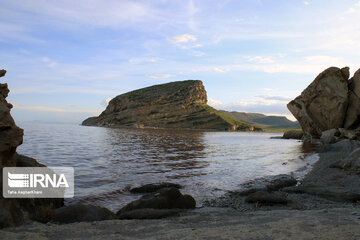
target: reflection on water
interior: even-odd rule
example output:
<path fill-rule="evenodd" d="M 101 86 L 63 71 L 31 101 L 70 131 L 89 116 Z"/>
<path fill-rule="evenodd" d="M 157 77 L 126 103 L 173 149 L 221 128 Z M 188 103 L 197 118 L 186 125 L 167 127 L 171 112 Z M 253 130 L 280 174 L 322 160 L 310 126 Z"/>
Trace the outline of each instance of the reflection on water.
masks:
<path fill-rule="evenodd" d="M 308 165 L 316 160 L 316 156 L 309 154 L 313 152 L 312 146 L 304 146 L 301 142 L 293 140 L 268 139 L 279 134 L 228 132 L 212 132 L 173 130 L 135 129 L 116 129 L 70 125 L 24 123 L 19 125 L 25 129 L 24 144 L 17 149 L 20 153 L 28 155 L 49 166 L 71 166 L 75 168 L 75 198 L 67 202 L 79 201 L 108 207 L 113 210 L 117 210 L 130 201 L 139 197 L 128 193 L 129 188 L 144 184 L 165 181 L 176 182 L 186 187 L 182 191 L 194 195 L 199 203 L 204 199 L 222 194 L 225 190 L 233 190 L 241 183 L 259 177 L 284 173 L 292 173 L 299 178 L 302 174 L 297 169 L 305 170 Z"/>

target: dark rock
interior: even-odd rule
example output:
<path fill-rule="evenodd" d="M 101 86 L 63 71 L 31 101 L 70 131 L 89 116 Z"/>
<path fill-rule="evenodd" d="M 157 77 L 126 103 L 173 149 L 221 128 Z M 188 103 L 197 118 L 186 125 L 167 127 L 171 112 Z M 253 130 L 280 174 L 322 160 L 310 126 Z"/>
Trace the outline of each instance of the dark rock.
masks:
<path fill-rule="evenodd" d="M 3 69 L 1 70 L 0 71 L 0 77 L 1 77 L 5 76 L 6 72 L 7 71 Z"/>
<path fill-rule="evenodd" d="M 345 118 L 344 127 L 344 128 L 349 129 L 354 129 L 359 127 L 360 123 L 360 69 L 355 72 L 355 73 L 353 77 L 349 80 L 349 103 Z"/>
<path fill-rule="evenodd" d="M 284 139 L 297 139 L 301 140 L 303 137 L 303 132 L 300 130 L 290 130 L 285 132 L 284 131 L 283 138 Z"/>
<path fill-rule="evenodd" d="M 65 206 L 61 208 L 59 208 L 54 211 L 53 222 L 62 223 L 84 222 L 97 221 L 114 219 L 115 218 L 115 214 L 109 210 L 105 208 L 92 205 L 76 204 L 72 204 L 74 205 Z"/>
<path fill-rule="evenodd" d="M 340 140 L 339 135 L 340 137 L 340 133 L 338 129 L 328 129 L 330 130 L 323 131 L 321 134 L 320 141 L 325 144 L 331 144 L 336 142 Z"/>
<path fill-rule="evenodd" d="M 260 191 L 276 191 L 282 188 L 295 185 L 297 182 L 292 176 L 284 174 L 280 174 L 280 175 L 273 176 L 269 176 L 262 178 L 255 179 L 251 181 L 241 184 L 239 189 L 233 192 L 234 193 L 240 195 L 246 195 Z"/>
<path fill-rule="evenodd" d="M 3 173 L 2 169 L 5 167 L 44 167 L 44 165 L 38 163 L 35 159 L 16 154 L 16 150 L 19 145 L 22 144 L 23 138 L 23 130 L 16 125 L 10 113 L 12 105 L 6 101 L 9 91 L 7 84 L 0 84 L 0 190 L 2 193 L 2 185 Z M 30 218 L 30 219 L 43 222 L 48 222 L 51 218 L 53 209 L 63 206 L 64 199 L 54 198 L 34 198 L 4 199 L 2 195 L 0 197 L 0 228 L 3 227 L 18 226 Z M 0 77 L 4 76 L 6 72 L 5 70 L 0 70 Z"/>
<path fill-rule="evenodd" d="M 267 190 L 270 191 L 276 191 L 285 187 L 293 186 L 297 184 L 297 180 L 293 177 L 289 175 L 283 174 L 275 176 L 272 178 L 271 178 L 269 182 L 266 186 Z"/>
<path fill-rule="evenodd" d="M 180 209 L 186 209 L 195 208 L 196 202 L 192 196 L 188 195 L 182 195 L 177 188 L 163 188 L 157 192 L 149 194 L 143 196 L 139 199 L 131 202 L 117 212 L 117 216 L 120 216 L 122 213 L 137 209 L 151 208 L 154 209 L 171 209 L 175 208 Z"/>
<path fill-rule="evenodd" d="M 330 165 L 331 168 L 338 168 L 343 169 L 348 172 L 360 175 L 360 148 L 358 148 L 356 149 L 350 153 L 348 157 L 341 159 L 335 162 Z"/>
<path fill-rule="evenodd" d="M 8 199 L 0 198 L 0 228 L 18 226 L 24 223 L 24 215 L 18 202 L 13 199 Z"/>
<path fill-rule="evenodd" d="M 179 216 L 180 211 L 175 209 L 159 209 L 147 208 L 143 208 L 141 209 L 137 209 L 124 212 L 120 213 L 118 216 L 119 219 L 159 219 L 168 217 L 173 216 Z"/>
<path fill-rule="evenodd" d="M 283 137 L 281 136 L 274 136 L 270 137 L 270 139 L 283 139 Z"/>
<path fill-rule="evenodd" d="M 330 199 L 345 201 L 356 201 L 360 200 L 360 175 L 357 174 L 358 152 L 357 150 L 360 146 L 359 141 L 344 140 L 327 146 L 320 154 L 320 159 L 314 164 L 313 168 L 305 177 L 301 184 L 298 186 L 299 190 L 309 194 L 315 195 Z"/>
<path fill-rule="evenodd" d="M 266 191 L 259 191 L 249 195 L 245 198 L 245 202 L 250 203 L 259 203 L 264 205 L 283 204 L 287 204 L 288 202 L 287 197 L 279 193 L 270 193 Z"/>
<path fill-rule="evenodd" d="M 45 165 L 39 163 L 36 159 L 23 155 L 16 153 L 15 156 L 16 167 L 45 167 Z"/>
<path fill-rule="evenodd" d="M 164 183 L 147 184 L 140 187 L 133 188 L 129 191 L 132 193 L 149 193 L 157 191 L 163 188 L 168 188 L 173 187 L 179 189 L 183 188 L 181 186 L 181 185 L 175 183 L 163 182 Z"/>

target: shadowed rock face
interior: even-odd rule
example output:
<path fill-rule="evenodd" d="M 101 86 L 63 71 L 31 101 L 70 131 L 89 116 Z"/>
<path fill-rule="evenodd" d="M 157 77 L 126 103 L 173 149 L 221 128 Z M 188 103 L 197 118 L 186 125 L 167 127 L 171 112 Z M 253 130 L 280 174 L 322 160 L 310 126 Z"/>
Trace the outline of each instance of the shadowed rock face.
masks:
<path fill-rule="evenodd" d="M 23 130 L 16 125 L 10 113 L 12 105 L 6 101 L 9 91 L 7 84 L 5 82 L 4 84 L 0 83 L 0 166 L 15 166 L 15 157 L 16 148 L 22 143 L 23 139 Z M 0 77 L 4 76 L 6 72 L 5 70 L 0 70 Z"/>
<path fill-rule="evenodd" d="M 2 84 L 0 82 L 0 192 L 2 192 L 3 180 L 2 171 L 4 167 L 45 167 L 41 164 L 36 161 L 36 160 L 22 155 L 16 154 L 16 148 L 23 142 L 23 130 L 16 125 L 10 113 L 12 105 L 6 101 L 9 91 L 8 87 L 6 83 Z M 37 221 L 46 222 L 51 219 L 53 209 L 63 205 L 63 199 L 52 199 L 38 198 L 30 199 L 26 198 L 22 199 L 4 199 L 2 195 L 0 197 L 0 228 L 20 225 L 25 221 L 27 217 Z M 4 76 L 7 72 L 4 70 L 0 70 L 0 77 Z"/>
<path fill-rule="evenodd" d="M 353 129 L 360 127 L 360 71 L 356 72 L 353 78 L 349 80 L 349 68 L 347 67 L 341 69 L 334 67 L 330 67 L 318 75 L 312 83 L 296 98 L 289 103 L 288 103 L 287 107 L 299 122 L 304 132 L 307 137 L 320 138 L 322 132 L 331 129 L 336 129 L 340 128 Z"/>
<path fill-rule="evenodd" d="M 166 128 L 204 129 L 231 130 L 237 130 L 238 126 L 225 120 L 214 112 L 209 111 L 207 104 L 207 97 L 205 89 L 201 81 L 197 80 L 187 80 L 152 86 L 123 94 L 116 97 L 110 101 L 106 109 L 97 117 L 93 117 L 85 120 L 82 124 L 87 125 L 115 127 L 134 127 L 141 128 L 145 127 Z"/>

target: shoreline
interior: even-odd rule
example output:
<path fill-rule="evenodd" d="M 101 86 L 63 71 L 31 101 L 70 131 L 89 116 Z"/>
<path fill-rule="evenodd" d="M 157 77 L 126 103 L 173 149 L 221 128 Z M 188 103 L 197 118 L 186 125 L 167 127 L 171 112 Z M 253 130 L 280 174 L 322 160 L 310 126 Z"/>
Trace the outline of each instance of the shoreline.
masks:
<path fill-rule="evenodd" d="M 222 201 L 223 205 L 219 204 L 208 205 L 191 210 L 181 211 L 180 216 L 149 220 L 122 220 L 118 219 L 92 222 L 78 222 L 67 224 L 56 224 L 51 222 L 46 224 L 30 221 L 21 226 L 7 228 L 0 230 L 0 234 L 8 239 L 30 238 L 35 239 L 80 239 L 84 238 L 93 239 L 103 238 L 110 239 L 202 239 L 206 238 L 225 239 L 315 239 L 360 239 L 360 204 L 358 200 L 353 202 L 339 199 L 334 199 L 301 190 L 302 184 L 307 181 L 303 180 L 296 187 L 285 187 L 274 192 L 284 194 L 289 201 L 286 205 L 273 204 L 268 205 L 244 203 L 245 195 L 225 199 L 229 202 Z M 328 158 L 335 158 L 340 154 L 347 156 L 351 149 L 344 149 L 348 146 L 356 143 L 346 140 L 342 143 L 324 146 L 318 152 L 321 156 L 310 173 L 315 172 L 324 167 L 324 160 L 328 161 Z M 346 185 L 342 191 L 347 192 Z"/>

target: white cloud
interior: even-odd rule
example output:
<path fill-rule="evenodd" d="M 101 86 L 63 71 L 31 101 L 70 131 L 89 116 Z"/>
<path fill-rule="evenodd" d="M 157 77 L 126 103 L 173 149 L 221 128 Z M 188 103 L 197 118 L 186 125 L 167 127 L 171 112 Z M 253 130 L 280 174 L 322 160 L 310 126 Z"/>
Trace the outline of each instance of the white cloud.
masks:
<path fill-rule="evenodd" d="M 304 58 L 306 59 L 305 60 L 310 63 L 321 64 L 329 64 L 327 65 L 335 64 L 339 63 L 340 59 L 341 58 L 336 57 L 326 56 L 308 56 Z"/>
<path fill-rule="evenodd" d="M 70 110 L 66 109 L 49 107 L 39 106 L 31 106 L 14 104 L 14 109 L 28 110 L 33 111 L 50 112 L 69 113 L 86 113 L 99 114 L 100 112 L 101 111 L 87 110 Z"/>
<path fill-rule="evenodd" d="M 111 98 L 105 98 L 107 99 L 103 99 L 100 103 L 101 106 L 106 107 L 111 100 Z"/>
<path fill-rule="evenodd" d="M 155 79 L 165 79 L 170 78 L 176 76 L 172 74 L 156 74 L 148 76 L 148 78 Z"/>
<path fill-rule="evenodd" d="M 273 63 L 274 61 L 275 60 L 271 57 L 257 56 L 249 56 L 245 58 L 250 62 L 259 63 L 265 64 L 263 63 Z"/>
<path fill-rule="evenodd" d="M 214 67 L 213 70 L 220 73 L 224 73 L 228 71 L 230 70 L 228 69 L 223 69 L 218 67 Z"/>
<path fill-rule="evenodd" d="M 207 104 L 211 106 L 216 107 L 223 105 L 223 103 L 221 101 L 210 98 L 208 98 L 208 100 Z"/>
<path fill-rule="evenodd" d="M 47 66 L 51 68 L 55 67 L 57 64 L 57 62 L 53 61 L 50 59 L 46 57 L 43 57 L 41 58 L 42 62 L 46 63 Z"/>
<path fill-rule="evenodd" d="M 307 5 L 311 4 L 307 1 L 302 2 L 305 4 L 303 5 Z"/>
<path fill-rule="evenodd" d="M 165 60 L 163 58 L 155 57 L 141 57 L 139 58 L 133 58 L 129 59 L 129 62 L 133 64 L 150 63 L 154 63 Z"/>
<path fill-rule="evenodd" d="M 189 34 L 185 34 L 181 35 L 175 36 L 168 38 L 168 39 L 173 42 L 176 43 L 182 43 L 193 42 L 197 40 L 198 39 L 194 36 Z"/>

